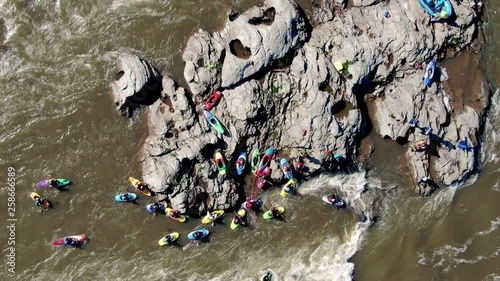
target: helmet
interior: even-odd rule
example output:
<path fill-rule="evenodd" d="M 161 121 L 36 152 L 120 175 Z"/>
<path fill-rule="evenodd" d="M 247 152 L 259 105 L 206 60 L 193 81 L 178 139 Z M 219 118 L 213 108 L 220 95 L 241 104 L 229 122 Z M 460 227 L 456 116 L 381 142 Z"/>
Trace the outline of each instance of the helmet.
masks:
<path fill-rule="evenodd" d="M 290 187 L 286 186 L 288 187 L 285 187 L 284 191 L 285 189 L 285 192 L 290 193 L 291 191 Z"/>
<path fill-rule="evenodd" d="M 449 15 L 446 11 L 441 11 L 441 18 L 446 19 L 450 16 Z"/>
<path fill-rule="evenodd" d="M 338 160 L 342 157 L 341 154 L 336 153 L 334 156 L 335 159 Z"/>

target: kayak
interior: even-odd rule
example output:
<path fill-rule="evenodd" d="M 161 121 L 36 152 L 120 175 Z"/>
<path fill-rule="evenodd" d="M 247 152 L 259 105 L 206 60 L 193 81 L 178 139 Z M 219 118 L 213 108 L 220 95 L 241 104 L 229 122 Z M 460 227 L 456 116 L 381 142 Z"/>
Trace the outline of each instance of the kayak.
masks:
<path fill-rule="evenodd" d="M 68 236 L 67 237 L 71 238 L 76 239 L 76 240 L 78 244 L 76 245 L 66 245 L 66 243 L 64 241 L 64 237 L 56 240 L 52 243 L 52 245 L 57 246 L 63 246 L 61 245 L 68 246 L 78 246 L 84 244 L 87 238 L 84 233 L 80 235 Z"/>
<path fill-rule="evenodd" d="M 272 276 L 273 278 L 273 276 L 272 272 L 269 271 L 260 278 L 259 281 L 273 281 Z"/>
<path fill-rule="evenodd" d="M 41 199 L 42 201 L 42 206 L 47 209 L 51 207 L 51 205 L 52 205 L 50 201 L 44 198 L 40 195 L 34 192 L 32 192 L 29 197 L 35 201 L 37 197 Z"/>
<path fill-rule="evenodd" d="M 58 183 L 57 187 L 64 187 L 69 185 L 72 183 L 71 181 L 67 179 L 57 178 Z M 37 186 L 43 188 L 48 188 L 52 187 L 49 183 L 50 179 L 46 180 L 38 181 Z"/>
<path fill-rule="evenodd" d="M 251 169 L 253 174 L 255 175 L 257 171 L 260 154 L 259 148 L 257 146 L 257 148 L 253 150 L 251 158 Z"/>
<path fill-rule="evenodd" d="M 181 217 L 175 217 L 170 214 L 172 210 L 173 211 L 175 210 L 171 208 L 166 208 L 165 211 L 167 217 L 169 217 L 174 220 L 181 222 L 185 222 L 186 220 L 186 216 L 182 215 L 179 216 Z"/>
<path fill-rule="evenodd" d="M 127 192 L 128 193 L 121 193 L 115 196 L 115 201 L 118 202 L 130 202 L 135 201 L 138 197 L 135 193 L 131 193 Z M 129 195 L 129 199 L 126 200 L 122 199 L 123 194 L 124 195 L 127 194 Z"/>
<path fill-rule="evenodd" d="M 151 190 L 146 186 L 144 191 L 139 190 L 137 187 L 140 182 L 141 184 L 141 181 L 135 178 L 131 177 L 129 177 L 129 180 L 133 187 L 140 191 L 143 194 L 147 196 L 152 196 Z"/>
<path fill-rule="evenodd" d="M 281 196 L 285 198 L 296 193 L 297 185 L 297 179 L 293 178 L 294 179 L 289 180 L 284 186 L 280 194 L 281 194 Z"/>
<path fill-rule="evenodd" d="M 436 0 L 438 1 L 430 0 L 418 0 L 419 2 L 422 6 L 431 16 L 432 17 L 439 16 L 444 19 L 446 19 L 453 14 L 453 10 L 452 6 L 449 0 Z"/>
<path fill-rule="evenodd" d="M 291 166 L 287 160 L 286 158 L 281 158 L 280 162 L 282 170 L 286 178 L 290 180 L 293 178 L 293 172 Z"/>
<path fill-rule="evenodd" d="M 224 134 L 225 130 L 223 126 L 219 120 L 209 111 L 208 110 L 204 110 L 204 114 L 207 121 L 211 127 L 215 129 L 218 133 L 223 134 Z"/>
<path fill-rule="evenodd" d="M 264 176 L 262 176 L 257 179 L 257 187 L 262 190 L 265 188 L 267 181 Z"/>
<path fill-rule="evenodd" d="M 334 195 L 326 195 L 322 197 L 322 200 L 327 203 L 335 206 L 339 208 L 341 208 L 345 207 L 345 202 L 340 198 Z"/>
<path fill-rule="evenodd" d="M 240 209 L 237 214 L 237 215 L 234 216 L 231 222 L 230 227 L 233 230 L 235 230 L 239 228 L 242 224 L 241 220 L 242 221 L 245 220 L 246 215 L 246 211 L 244 209 Z M 236 222 L 239 218 L 240 222 L 241 223 L 236 223 L 235 220 Z"/>
<path fill-rule="evenodd" d="M 223 156 L 220 152 L 216 152 L 215 157 L 215 161 L 220 175 L 225 175 L 226 173 L 226 166 L 225 161 Z"/>
<path fill-rule="evenodd" d="M 257 172 L 257 176 L 260 176 L 260 173 L 263 172 L 265 167 L 269 166 L 273 157 L 275 152 L 275 149 L 272 145 L 269 149 L 267 149 L 259 164 L 259 166 Z"/>
<path fill-rule="evenodd" d="M 147 212 L 151 213 L 163 211 L 167 207 L 167 203 L 164 201 L 162 202 L 157 202 L 147 205 L 146 208 Z M 157 207 L 158 205 L 160 206 L 156 208 L 158 209 L 154 209 L 153 207 L 156 203 Z"/>
<path fill-rule="evenodd" d="M 425 72 L 424 78 L 424 82 L 427 87 L 430 87 L 434 81 L 435 71 L 435 70 L 437 66 L 437 62 L 434 60 L 432 60 L 428 65 Z"/>
<path fill-rule="evenodd" d="M 196 230 L 188 234 L 188 236 L 187 236 L 189 240 L 202 240 L 208 237 L 210 233 L 207 229 L 203 228 L 203 229 Z M 200 233 L 201 235 L 199 238 L 195 237 L 195 233 Z"/>
<path fill-rule="evenodd" d="M 271 219 L 274 217 L 271 214 L 271 210 L 268 211 L 263 214 L 264 219 Z M 280 214 L 283 214 L 285 210 L 285 208 L 280 206 L 276 206 L 275 208 L 279 211 Z"/>
<path fill-rule="evenodd" d="M 224 210 L 215 210 L 210 213 L 209 213 L 202 219 L 202 223 L 204 224 L 208 224 L 213 222 L 220 218 L 224 213 Z"/>
<path fill-rule="evenodd" d="M 222 97 L 222 93 L 220 91 L 216 91 L 210 95 L 207 99 L 205 103 L 205 108 L 206 110 L 210 110 L 214 107 L 215 107 Z"/>
<path fill-rule="evenodd" d="M 237 173 L 238 175 L 242 175 L 244 171 L 246 165 L 247 157 L 247 153 L 245 152 L 241 152 L 237 160 L 236 165 Z M 239 162 L 243 162 L 240 166 Z"/>
<path fill-rule="evenodd" d="M 167 235 L 160 239 L 158 243 L 159 243 L 160 246 L 171 245 L 175 244 L 178 240 L 180 235 L 178 232 L 174 232 Z M 169 237 L 171 237 L 172 240 L 170 242 L 166 239 Z"/>

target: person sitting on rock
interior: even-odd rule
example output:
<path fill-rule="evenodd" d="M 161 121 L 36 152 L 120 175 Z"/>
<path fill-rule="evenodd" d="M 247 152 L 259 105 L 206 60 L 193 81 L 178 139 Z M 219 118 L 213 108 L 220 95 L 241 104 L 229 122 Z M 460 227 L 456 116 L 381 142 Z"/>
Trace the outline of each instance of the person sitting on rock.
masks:
<path fill-rule="evenodd" d="M 421 128 L 421 133 L 428 136 L 431 135 L 433 130 L 430 124 L 429 125 L 423 128 Z"/>
<path fill-rule="evenodd" d="M 324 169 L 331 170 L 332 168 L 333 156 L 333 152 L 330 150 L 328 150 L 326 154 L 326 155 L 321 163 L 321 165 Z"/>
<path fill-rule="evenodd" d="M 422 184 L 424 187 L 428 185 L 430 180 L 430 178 L 426 175 L 423 176 L 419 179 L 418 184 Z"/>
<path fill-rule="evenodd" d="M 427 147 L 427 142 L 426 140 L 422 140 L 417 142 L 412 145 L 411 150 L 412 152 L 417 151 L 417 152 L 422 151 L 424 151 Z"/>

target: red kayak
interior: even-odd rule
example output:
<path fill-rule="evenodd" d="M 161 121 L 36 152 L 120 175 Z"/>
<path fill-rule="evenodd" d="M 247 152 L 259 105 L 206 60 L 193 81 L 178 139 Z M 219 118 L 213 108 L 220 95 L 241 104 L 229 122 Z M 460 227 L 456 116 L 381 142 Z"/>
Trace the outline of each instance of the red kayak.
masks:
<path fill-rule="evenodd" d="M 65 245 L 66 246 L 80 246 L 85 243 L 85 242 L 87 238 L 84 233 L 81 235 L 67 236 L 54 241 L 52 244 L 52 245 L 57 246 Z M 71 239 L 67 239 L 67 238 L 69 238 Z M 66 237 L 66 241 L 65 240 Z"/>
<path fill-rule="evenodd" d="M 222 96 L 222 94 L 220 91 L 216 91 L 210 95 L 207 99 L 205 103 L 205 108 L 206 110 L 210 110 L 217 105 L 217 104 L 220 100 Z"/>
<path fill-rule="evenodd" d="M 265 186 L 267 182 L 263 177 L 259 177 L 257 181 L 257 185 L 259 189 L 264 189 Z"/>

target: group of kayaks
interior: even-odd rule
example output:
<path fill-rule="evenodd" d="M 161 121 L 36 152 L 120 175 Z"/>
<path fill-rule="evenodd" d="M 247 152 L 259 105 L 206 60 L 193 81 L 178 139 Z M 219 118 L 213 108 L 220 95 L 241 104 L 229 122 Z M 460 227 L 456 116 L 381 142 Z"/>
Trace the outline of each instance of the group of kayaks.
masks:
<path fill-rule="evenodd" d="M 79 247 L 83 245 L 88 240 L 85 234 L 78 235 L 66 236 L 53 241 L 52 245 L 57 246 L 62 246 Z M 51 188 L 63 189 L 68 186 L 72 185 L 72 181 L 62 178 L 54 178 L 50 179 L 44 180 L 38 182 L 37 185 L 38 187 L 46 189 Z M 52 203 L 41 195 L 35 192 L 31 192 L 29 196 L 42 211 L 40 212 L 44 213 L 47 210 L 52 207 Z"/>

